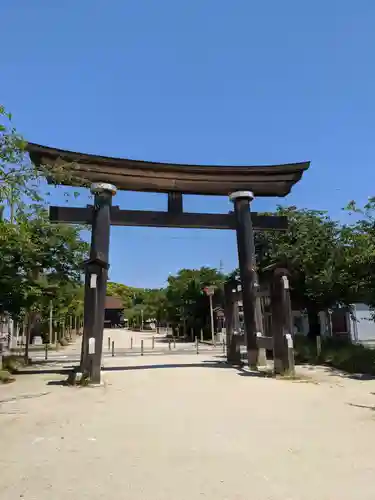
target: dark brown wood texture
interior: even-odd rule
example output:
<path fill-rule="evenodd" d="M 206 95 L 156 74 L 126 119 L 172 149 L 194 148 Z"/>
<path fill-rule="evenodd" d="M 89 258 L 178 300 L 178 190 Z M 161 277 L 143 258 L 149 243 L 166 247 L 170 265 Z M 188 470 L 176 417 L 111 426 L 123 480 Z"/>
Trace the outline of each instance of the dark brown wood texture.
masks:
<path fill-rule="evenodd" d="M 38 166 L 43 165 L 52 167 L 57 166 L 71 172 L 73 177 L 87 184 L 94 182 L 106 182 L 111 183 L 121 190 L 159 192 L 177 192 L 189 194 L 208 195 L 226 195 L 239 190 L 251 190 L 255 196 L 284 196 L 288 194 L 295 183 L 300 180 L 304 171 L 308 169 L 309 162 L 276 165 L 272 166 L 212 166 L 162 163 L 106 157 L 79 153 L 44 146 L 32 143 L 28 143 L 26 147 L 32 161 Z M 67 180 L 68 185 L 75 183 Z"/>
<path fill-rule="evenodd" d="M 166 227 L 177 228 L 228 229 L 235 230 L 235 220 L 233 214 L 208 214 L 186 213 L 155 212 L 151 211 L 127 210 L 121 210 L 117 207 L 111 207 L 111 225 L 120 226 Z M 92 207 L 66 207 L 50 206 L 50 221 L 57 222 L 91 224 L 92 220 Z M 285 230 L 287 227 L 287 217 L 262 215 L 253 212 L 251 213 L 252 223 L 255 230 Z"/>

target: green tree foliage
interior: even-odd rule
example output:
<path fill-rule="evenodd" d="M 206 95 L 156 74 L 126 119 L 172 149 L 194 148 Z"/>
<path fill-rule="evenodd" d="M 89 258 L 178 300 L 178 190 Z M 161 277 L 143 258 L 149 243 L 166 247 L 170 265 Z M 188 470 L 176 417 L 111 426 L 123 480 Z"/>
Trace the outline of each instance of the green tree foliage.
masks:
<path fill-rule="evenodd" d="M 138 289 L 127 286 L 123 284 L 112 282 L 108 282 L 107 287 L 107 295 L 116 297 L 121 299 L 123 307 L 126 309 L 130 309 L 134 304 L 135 295 L 137 290 Z"/>
<path fill-rule="evenodd" d="M 146 289 L 134 288 L 116 283 L 108 283 L 107 294 L 115 296 L 121 299 L 124 306 L 126 316 L 131 324 L 140 325 L 142 316 L 145 321 L 152 319 L 158 322 L 172 323 L 176 326 L 185 326 L 186 330 L 204 328 L 209 322 L 209 300 L 204 291 L 205 286 L 213 285 L 217 287 L 216 296 L 218 300 L 222 300 L 221 292 L 225 277 L 222 273 L 213 268 L 203 267 L 199 269 L 181 269 L 176 276 L 169 276 L 166 289 Z"/>
<path fill-rule="evenodd" d="M 340 274 L 344 256 L 343 248 L 340 243 L 341 235 L 341 226 L 336 222 L 331 220 L 325 212 L 310 210 L 300 210 L 294 207 L 284 208 L 279 207 L 276 214 L 288 217 L 288 230 L 284 232 L 259 232 L 256 236 L 257 261 L 260 272 L 267 266 L 274 263 L 287 266 L 290 271 L 293 290 L 293 299 L 306 308 L 313 308 L 324 309 L 339 301 L 346 302 L 346 289 L 342 285 Z"/>
<path fill-rule="evenodd" d="M 199 269 L 181 269 L 176 276 L 170 276 L 168 279 L 168 285 L 166 290 L 167 306 L 167 314 L 170 321 L 177 325 L 184 325 L 186 331 L 192 328 L 198 330 L 205 327 L 209 322 L 209 300 L 207 296 L 204 292 L 204 287 L 212 285 L 217 287 L 217 295 L 220 295 L 223 285 L 225 279 L 224 275 L 214 268 L 203 267 Z"/>
<path fill-rule="evenodd" d="M 17 210 L 21 209 L 24 205 L 26 196 L 28 201 L 39 202 L 42 200 L 39 190 L 39 175 L 33 164 L 25 157 L 24 150 L 25 142 L 17 132 L 12 123 L 12 116 L 0 103 L 0 204 L 4 208 L 8 204 L 10 211 L 10 217 L 13 223 L 13 218 Z"/>
<path fill-rule="evenodd" d="M 39 174 L 24 154 L 24 142 L 11 124 L 12 116 L 0 105 L 0 203 L 3 209 L 0 221 L 0 313 L 6 312 L 16 318 L 28 312 L 44 312 L 49 306 L 50 300 L 53 300 L 55 315 L 63 315 L 65 311 L 82 311 L 82 265 L 87 253 L 88 246 L 80 237 L 80 228 L 61 224 L 50 224 L 47 211 L 41 207 L 42 197 L 39 184 Z M 7 204 L 9 209 L 4 213 Z"/>
<path fill-rule="evenodd" d="M 78 229 L 74 227 L 60 224 L 51 224 L 46 213 L 39 211 L 33 218 L 17 218 L 17 224 L 11 224 L 6 221 L 0 221 L 0 309 L 17 316 L 24 310 L 36 305 L 40 308 L 53 297 L 60 297 L 55 305 L 64 303 L 63 296 L 65 291 L 70 298 L 77 294 L 75 289 L 81 287 L 82 264 L 87 254 L 87 244 L 80 239 Z"/>
<path fill-rule="evenodd" d="M 288 268 L 290 272 L 292 299 L 296 307 L 307 310 L 312 335 L 319 333 L 319 323 L 317 317 L 319 311 L 339 305 L 348 305 L 356 301 L 366 300 L 371 286 L 369 280 L 369 271 L 372 265 L 374 254 L 374 238 L 370 235 L 373 222 L 364 219 L 358 220 L 353 224 L 342 225 L 330 218 L 326 212 L 320 211 L 299 209 L 295 207 L 278 208 L 276 214 L 287 216 L 289 225 L 287 232 L 260 232 L 255 235 L 255 243 L 258 269 L 261 276 L 264 268 L 271 264 L 277 263 Z"/>
<path fill-rule="evenodd" d="M 130 323 L 139 326 L 142 320 L 142 315 L 144 321 L 153 319 L 159 322 L 166 320 L 166 300 L 165 291 L 162 289 L 144 289 L 132 287 L 117 283 L 109 282 L 107 286 L 107 295 L 114 296 L 121 299 L 125 312 L 125 314 Z"/>
<path fill-rule="evenodd" d="M 371 197 L 363 207 L 359 207 L 354 201 L 350 202 L 346 208 L 353 216 L 354 220 L 351 225 L 344 226 L 342 233 L 343 243 L 346 247 L 349 255 L 348 264 L 345 270 L 347 275 L 347 279 L 355 283 L 354 289 L 360 300 L 366 302 L 375 309 L 375 197 Z"/>

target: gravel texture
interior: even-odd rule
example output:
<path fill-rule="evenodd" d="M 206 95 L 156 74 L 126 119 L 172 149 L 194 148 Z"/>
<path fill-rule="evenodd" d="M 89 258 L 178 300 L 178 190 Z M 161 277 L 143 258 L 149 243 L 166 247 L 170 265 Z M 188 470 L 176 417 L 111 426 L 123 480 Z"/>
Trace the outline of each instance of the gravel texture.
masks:
<path fill-rule="evenodd" d="M 311 370 L 300 368 L 302 379 L 298 381 L 269 379 L 226 367 L 216 354 L 183 354 L 175 355 L 142 356 L 106 358 L 102 388 L 73 388 L 57 385 L 62 376 L 50 373 L 18 376 L 16 383 L 0 387 L 0 500 L 120 499 L 133 500 L 191 500 L 204 498 L 211 500 L 347 500 L 375 498 L 375 395 L 375 381 L 354 380 L 322 369 Z M 116 335 L 127 343 L 128 332 L 107 332 L 104 339 Z"/>

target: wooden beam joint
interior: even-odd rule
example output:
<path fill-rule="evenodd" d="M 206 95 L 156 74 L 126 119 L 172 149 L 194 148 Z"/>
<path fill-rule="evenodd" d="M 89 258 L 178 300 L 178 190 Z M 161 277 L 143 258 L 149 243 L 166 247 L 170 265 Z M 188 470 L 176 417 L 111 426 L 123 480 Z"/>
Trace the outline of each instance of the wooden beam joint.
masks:
<path fill-rule="evenodd" d="M 179 214 L 183 213 L 183 197 L 182 193 L 178 192 L 172 192 L 168 193 L 168 213 Z"/>

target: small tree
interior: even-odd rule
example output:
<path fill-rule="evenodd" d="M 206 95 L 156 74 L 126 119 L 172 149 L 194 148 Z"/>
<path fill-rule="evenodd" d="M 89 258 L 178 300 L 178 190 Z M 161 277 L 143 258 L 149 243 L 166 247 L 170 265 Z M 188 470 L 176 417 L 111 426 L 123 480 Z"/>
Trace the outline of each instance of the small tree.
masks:
<path fill-rule="evenodd" d="M 355 232 L 352 227 L 343 227 L 337 222 L 332 220 L 326 212 L 311 210 L 298 209 L 294 207 L 283 208 L 279 207 L 276 214 L 288 217 L 288 230 L 284 232 L 264 232 L 256 234 L 256 247 L 259 272 L 267 266 L 273 263 L 287 266 L 291 274 L 291 294 L 293 302 L 301 309 L 306 309 L 308 315 L 310 328 L 310 335 L 314 336 L 320 333 L 320 324 L 318 318 L 318 312 L 341 304 L 347 305 L 353 301 L 358 291 L 357 281 L 359 269 L 353 270 L 353 259 L 358 249 L 358 242 L 354 236 Z"/>
<path fill-rule="evenodd" d="M 185 334 L 187 329 L 201 330 L 208 322 L 210 312 L 209 307 L 209 300 L 204 292 L 204 288 L 208 286 L 213 285 L 220 289 L 223 285 L 225 279 L 223 274 L 214 268 L 203 267 L 199 269 L 181 269 L 176 276 L 170 276 L 168 279 L 168 285 L 166 290 L 167 306 L 167 313 L 170 320 L 176 324 L 184 324 Z"/>

